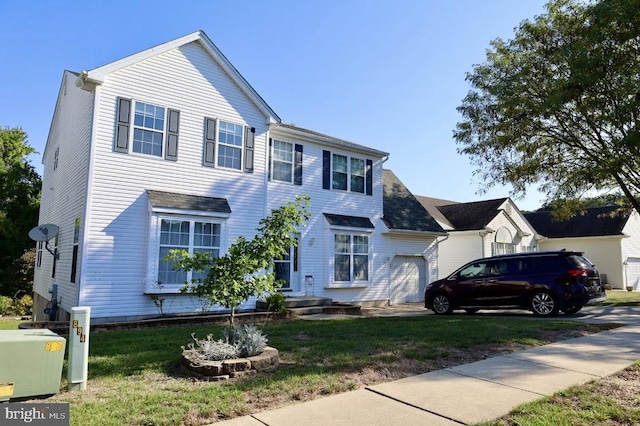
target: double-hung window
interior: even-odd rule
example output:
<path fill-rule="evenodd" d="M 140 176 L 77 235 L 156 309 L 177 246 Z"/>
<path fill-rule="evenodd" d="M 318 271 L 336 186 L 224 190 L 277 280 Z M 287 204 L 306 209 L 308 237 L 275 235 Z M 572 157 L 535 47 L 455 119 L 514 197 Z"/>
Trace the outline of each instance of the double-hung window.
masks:
<path fill-rule="evenodd" d="M 285 182 L 293 182 L 294 160 L 294 151 L 292 143 L 275 140 L 273 142 L 273 170 L 272 179 L 275 180 Z"/>
<path fill-rule="evenodd" d="M 243 126 L 223 121 L 219 121 L 218 132 L 218 146 L 217 165 L 220 167 L 230 168 L 234 169 L 241 170 L 242 160 L 243 136 Z"/>
<path fill-rule="evenodd" d="M 369 235 L 345 233 L 336 233 L 334 236 L 334 282 L 348 282 L 369 281 L 369 276 L 370 257 L 369 252 Z"/>
<path fill-rule="evenodd" d="M 174 263 L 166 258 L 174 250 L 184 250 L 191 255 L 197 252 L 208 252 L 212 258 L 219 257 L 221 237 L 221 224 L 201 219 L 176 219 L 168 218 L 160 218 L 159 241 L 157 276 L 157 285 L 162 288 L 172 288 L 177 289 L 193 279 L 205 279 L 207 271 L 182 271 L 175 269 Z"/>
<path fill-rule="evenodd" d="M 350 190 L 354 192 L 365 193 L 365 160 L 356 158 L 350 158 Z"/>
<path fill-rule="evenodd" d="M 340 190 L 347 190 L 348 174 L 348 157 L 341 155 L 333 154 L 332 162 L 333 164 L 332 177 L 332 188 Z"/>
<path fill-rule="evenodd" d="M 335 189 L 363 193 L 365 192 L 365 160 L 337 154 L 332 154 L 332 165 L 333 181 L 332 188 Z"/>
<path fill-rule="evenodd" d="M 172 161 L 178 161 L 178 147 L 180 114 L 177 110 L 125 98 L 117 98 L 116 130 L 113 150 L 117 152 L 126 154 L 135 153 L 157 157 Z"/>
<path fill-rule="evenodd" d="M 373 179 L 373 161 L 369 159 L 364 159 L 341 154 L 333 153 L 329 151 L 323 151 L 323 189 L 328 189 L 354 192 L 368 195 L 372 195 Z"/>
<path fill-rule="evenodd" d="M 135 102 L 133 141 L 132 151 L 138 153 L 162 157 L 163 153 L 164 123 L 165 125 L 165 108 L 140 102 Z"/>
<path fill-rule="evenodd" d="M 227 199 L 166 192 L 154 190 L 146 190 L 150 208 L 148 249 L 149 255 L 145 285 L 145 293 L 179 293 L 185 283 L 204 279 L 208 271 L 179 271 L 169 257 L 172 250 L 185 251 L 190 255 L 203 252 L 214 258 L 218 258 L 225 249 L 226 233 L 226 220 L 230 217 L 231 211 Z"/>

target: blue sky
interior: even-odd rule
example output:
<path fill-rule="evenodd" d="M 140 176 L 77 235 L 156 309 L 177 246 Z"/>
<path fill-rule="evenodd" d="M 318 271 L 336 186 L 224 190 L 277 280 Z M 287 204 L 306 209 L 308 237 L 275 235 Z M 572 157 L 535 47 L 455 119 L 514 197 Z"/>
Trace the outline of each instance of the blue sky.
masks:
<path fill-rule="evenodd" d="M 0 59 L 0 127 L 20 126 L 29 134 L 29 144 L 43 153 L 63 70 L 81 71 L 91 69 L 197 30 L 203 30 L 285 122 L 392 153 L 385 167 L 392 169 L 414 194 L 460 201 L 471 201 L 508 196 L 509 188 L 498 187 L 483 195 L 476 194 L 482 183 L 473 178 L 469 158 L 460 155 L 451 134 L 461 117 L 456 110 L 469 89 L 464 74 L 483 61 L 490 41 L 498 37 L 512 39 L 515 27 L 523 20 L 544 13 L 544 0 L 301 0 L 119 1 L 87 1 L 0 0 Z M 534 190 L 524 199 L 515 201 L 522 210 L 536 209 L 545 198 Z M 41 156 L 33 156 L 32 162 L 41 174 Z"/>

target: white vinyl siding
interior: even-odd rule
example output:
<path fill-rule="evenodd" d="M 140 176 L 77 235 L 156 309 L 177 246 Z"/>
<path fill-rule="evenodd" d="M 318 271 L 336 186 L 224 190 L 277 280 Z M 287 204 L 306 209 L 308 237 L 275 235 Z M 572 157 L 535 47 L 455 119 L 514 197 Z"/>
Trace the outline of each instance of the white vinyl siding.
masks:
<path fill-rule="evenodd" d="M 125 318 L 135 315 L 157 315 L 156 305 L 144 291 L 151 292 L 156 278 L 159 255 L 157 247 L 149 243 L 149 206 L 145 193 L 147 189 L 184 194 L 226 198 L 232 212 L 221 232 L 222 242 L 231 241 L 240 236 L 252 237 L 260 219 L 266 215 L 265 200 L 267 137 L 267 118 L 198 43 L 194 42 L 147 59 L 108 75 L 104 84 L 96 88 L 99 99 L 96 125 L 95 158 L 90 209 L 91 216 L 87 222 L 86 249 L 88 260 L 82 285 L 92 291 L 82 291 L 78 303 L 92 305 L 92 320 Z M 159 161 L 157 157 L 142 155 L 124 155 L 113 152 L 114 124 L 118 97 L 142 101 L 154 105 L 164 106 L 180 111 L 180 130 L 179 161 Z M 214 117 L 218 120 L 246 127 L 255 127 L 254 173 L 238 174 L 238 170 L 221 167 L 202 167 L 204 130 L 203 125 L 205 117 Z M 206 308 L 196 297 L 165 295 L 165 313 L 192 312 Z M 221 307 L 206 307 L 215 310 Z M 143 267 L 152 264 L 153 268 Z"/>
<path fill-rule="evenodd" d="M 41 251 L 40 267 L 35 269 L 34 282 L 34 293 L 47 300 L 51 299 L 50 289 L 54 283 L 58 284 L 59 318 L 64 319 L 64 310 L 69 311 L 73 306 L 77 306 L 78 294 L 77 286 L 70 283 L 73 246 L 73 233 L 69 231 L 74 228 L 75 218 L 84 216 L 84 207 L 89 159 L 89 143 L 91 135 L 94 94 L 82 90 L 74 85 L 77 76 L 65 70 L 62 80 L 42 162 L 44 166 L 39 224 L 52 223 L 57 225 L 64 231 L 59 240 L 58 249 L 61 257 L 56 261 L 56 279 L 51 278 L 54 257 L 46 251 Z M 34 306 L 34 320 L 49 319 L 43 310 Z M 83 260 L 80 254 L 78 261 Z M 113 124 L 113 115 L 110 120 Z"/>

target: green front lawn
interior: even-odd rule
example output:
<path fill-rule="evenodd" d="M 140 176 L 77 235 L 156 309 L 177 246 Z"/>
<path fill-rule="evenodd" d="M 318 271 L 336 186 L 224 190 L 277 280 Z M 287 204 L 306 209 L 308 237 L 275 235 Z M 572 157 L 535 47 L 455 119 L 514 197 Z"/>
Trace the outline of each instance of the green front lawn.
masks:
<path fill-rule="evenodd" d="M 420 317 L 375 318 L 320 321 L 302 320 L 263 324 L 263 331 L 269 336 L 269 345 L 280 350 L 280 367 L 276 372 L 222 382 L 201 382 L 181 377 L 178 365 L 182 346 L 190 342 L 192 332 L 201 338 L 210 333 L 219 336 L 222 328 L 202 326 L 113 331 L 90 334 L 89 387 L 85 392 L 62 392 L 46 401 L 71 403 L 71 425 L 199 425 L 358 388 L 369 385 L 477 360 L 504 351 L 545 344 L 559 335 L 564 337 L 599 331 L 601 326 L 558 320 L 537 320 L 530 317 L 507 319 L 503 317 L 456 315 L 441 317 L 435 315 Z"/>
<path fill-rule="evenodd" d="M 28 321 L 21 320 L 17 320 L 13 317 L 0 317 L 0 330 L 16 330 L 18 329 L 18 325 L 23 322 L 27 322 Z"/>
<path fill-rule="evenodd" d="M 634 291 L 611 290 L 606 292 L 607 300 L 601 304 L 607 306 L 640 306 L 640 292 Z"/>

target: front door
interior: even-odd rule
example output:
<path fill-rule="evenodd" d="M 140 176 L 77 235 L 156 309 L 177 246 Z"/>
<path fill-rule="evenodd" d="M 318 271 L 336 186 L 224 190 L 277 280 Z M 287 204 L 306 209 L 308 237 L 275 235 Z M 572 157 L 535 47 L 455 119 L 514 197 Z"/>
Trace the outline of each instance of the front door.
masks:
<path fill-rule="evenodd" d="M 281 290 L 295 292 L 300 292 L 299 263 L 298 249 L 299 237 L 296 235 L 296 245 L 289 247 L 286 255 L 282 259 L 274 260 L 274 271 L 277 279 L 284 281 Z"/>

